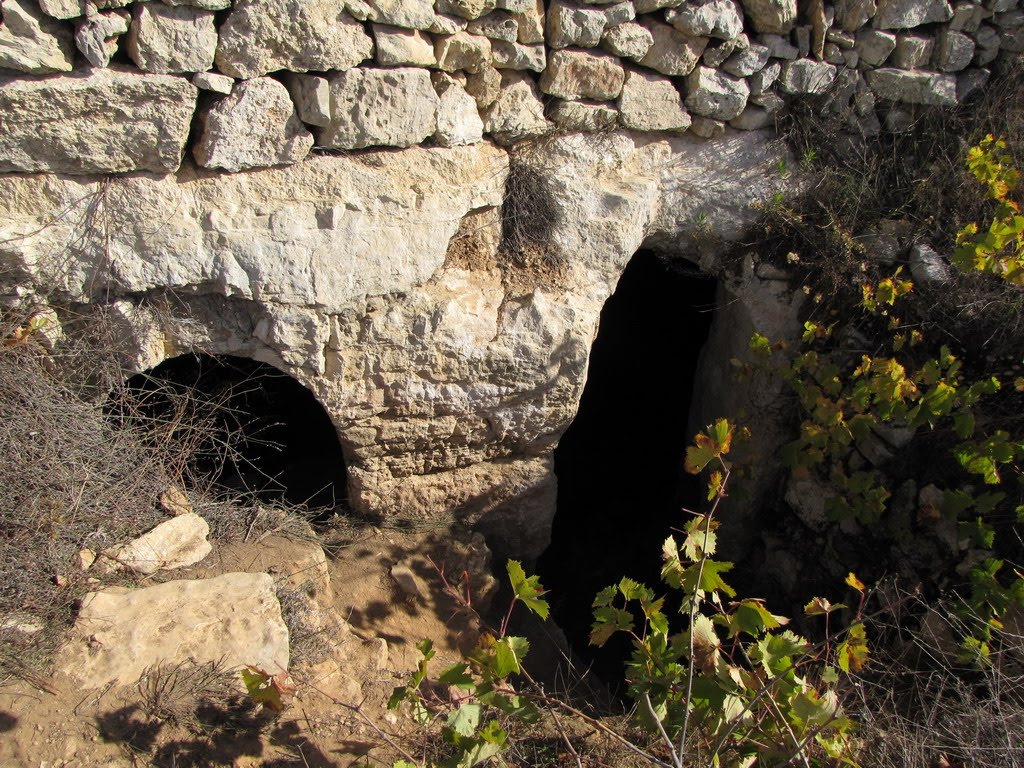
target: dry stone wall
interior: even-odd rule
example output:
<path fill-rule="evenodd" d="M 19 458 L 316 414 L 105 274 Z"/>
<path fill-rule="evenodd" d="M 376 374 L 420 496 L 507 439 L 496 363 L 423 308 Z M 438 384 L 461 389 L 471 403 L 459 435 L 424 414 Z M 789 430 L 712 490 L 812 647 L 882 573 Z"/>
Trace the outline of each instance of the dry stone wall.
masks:
<path fill-rule="evenodd" d="M 597 131 L 612 128 L 719 135 L 727 124 L 742 131 L 764 127 L 791 96 L 828 93 L 836 120 L 863 131 L 878 131 L 880 103 L 954 105 L 984 83 L 997 56 L 1024 51 L 1024 14 L 1017 0 L 835 0 L 812 0 L 800 8 L 795 0 L 530 0 L 253 0 L 1 0 L 0 43 L 0 171 L 78 173 L 175 170 L 188 150 L 201 167 L 234 171 L 299 162 L 315 147 L 345 150 L 430 144 L 453 146 L 491 139 L 505 145 L 558 130 Z"/>

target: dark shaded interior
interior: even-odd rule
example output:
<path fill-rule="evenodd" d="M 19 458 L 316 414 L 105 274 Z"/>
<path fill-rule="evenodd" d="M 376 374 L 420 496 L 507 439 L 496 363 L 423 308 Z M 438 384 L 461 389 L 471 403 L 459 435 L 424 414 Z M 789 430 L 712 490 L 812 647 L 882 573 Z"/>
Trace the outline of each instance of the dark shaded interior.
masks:
<path fill-rule="evenodd" d="M 565 632 L 574 651 L 608 682 L 621 681 L 622 665 L 630 649 L 623 635 L 599 651 L 588 644 L 592 602 L 597 592 L 626 575 L 658 588 L 661 545 L 673 526 L 679 527 L 684 518 L 681 509 L 699 507 L 700 485 L 682 471 L 683 456 L 692 436 L 688 434 L 688 419 L 697 359 L 710 330 L 716 283 L 686 263 L 667 261 L 651 252 L 640 251 L 634 256 L 604 307 L 578 414 L 555 451 L 558 498 L 551 546 L 539 560 L 538 570 L 551 597 L 554 619 Z"/>
<path fill-rule="evenodd" d="M 332 422 L 313 394 L 290 376 L 269 365 L 242 357 L 189 354 L 166 360 L 150 371 L 133 376 L 113 401 L 120 416 L 139 419 L 158 431 L 174 421 L 203 425 L 184 441 L 192 448 L 191 475 L 229 492 L 248 492 L 265 502 L 281 501 L 325 510 L 343 507 L 347 499 L 347 473 L 340 442 Z"/>

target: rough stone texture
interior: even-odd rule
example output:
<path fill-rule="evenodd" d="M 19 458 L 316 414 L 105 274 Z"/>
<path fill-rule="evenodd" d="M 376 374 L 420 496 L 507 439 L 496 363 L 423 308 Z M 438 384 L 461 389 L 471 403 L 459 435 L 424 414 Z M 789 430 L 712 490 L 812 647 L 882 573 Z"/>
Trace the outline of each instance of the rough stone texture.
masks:
<path fill-rule="evenodd" d="M 96 67 L 106 67 L 118 46 L 118 37 L 128 31 L 131 15 L 125 11 L 115 11 L 107 13 L 99 13 L 81 20 L 77 23 L 75 37 L 76 46 L 90 64 Z"/>
<path fill-rule="evenodd" d="M 518 23 L 511 14 L 501 11 L 495 11 L 486 16 L 467 23 L 467 31 L 493 39 L 513 43 L 518 42 Z"/>
<path fill-rule="evenodd" d="M 544 108 L 537 85 L 529 75 L 513 70 L 504 70 L 501 74 L 501 79 L 498 94 L 493 102 L 487 107 L 482 116 L 484 121 L 484 130 L 500 143 L 506 144 L 527 138 L 542 135 L 550 131 L 551 125 L 544 116 Z"/>
<path fill-rule="evenodd" d="M 177 516 L 158 525 L 143 535 L 125 545 L 102 553 L 100 563 L 108 562 L 111 567 L 123 567 L 144 575 L 149 575 L 161 570 L 171 570 L 189 566 L 202 561 L 213 549 L 208 540 L 209 526 L 203 518 L 191 511 Z"/>
<path fill-rule="evenodd" d="M 366 0 L 367 5 L 377 13 L 374 20 L 385 24 L 416 30 L 427 30 L 434 24 L 436 17 L 433 0 Z"/>
<path fill-rule="evenodd" d="M 213 12 L 195 9 L 187 6 L 169 7 L 160 2 L 137 3 L 134 7 L 132 23 L 128 32 L 127 47 L 129 55 L 138 67 L 145 71 L 159 73 L 196 72 L 209 70 L 212 66 L 217 48 L 218 38 Z"/>
<path fill-rule="evenodd" d="M 330 84 L 327 78 L 313 75 L 292 73 L 286 80 L 286 85 L 300 119 L 305 123 L 316 126 L 324 127 L 330 124 L 331 117 Z"/>
<path fill-rule="evenodd" d="M 890 68 L 882 68 L 868 72 L 866 76 L 869 84 L 879 98 L 914 104 L 945 106 L 952 106 L 956 104 L 956 77 L 949 74 L 939 74 L 915 71 L 907 71 Z"/>
<path fill-rule="evenodd" d="M 195 107 L 197 91 L 187 80 L 165 75 L 149 75 L 121 70 L 106 69 L 70 75 L 27 80 L 0 77 L 0 108 L 4 129 L 0 133 L 0 172 L 13 171 L 81 174 L 144 170 L 163 172 L 175 170 L 180 163 Z"/>
<path fill-rule="evenodd" d="M 257 78 L 239 83 L 230 95 L 219 101 L 200 117 L 202 132 L 193 152 L 196 162 L 205 167 L 220 168 L 233 172 L 240 170 L 299 162 L 308 154 L 313 144 L 313 136 L 301 123 L 285 86 L 271 78 Z"/>
<path fill-rule="evenodd" d="M 545 15 L 544 0 L 530 0 L 522 4 L 520 9 L 508 8 L 512 17 L 517 23 L 518 29 L 518 42 L 525 44 L 534 44 L 544 42 L 544 29 Z"/>
<path fill-rule="evenodd" d="M 640 22 L 652 34 L 653 42 L 648 52 L 638 63 L 667 75 L 687 75 L 694 70 L 708 42 L 708 37 L 695 37 L 687 35 L 669 25 L 645 18 Z"/>
<path fill-rule="evenodd" d="M 530 70 L 543 73 L 547 65 L 546 47 L 542 45 L 526 45 L 496 40 L 491 42 L 491 63 L 497 68 L 507 69 Z"/>
<path fill-rule="evenodd" d="M 779 88 L 784 92 L 790 94 L 820 94 L 825 92 L 835 79 L 837 70 L 834 65 L 810 59 L 800 59 L 783 64 L 778 82 Z"/>
<path fill-rule="evenodd" d="M 630 22 L 612 28 L 605 33 L 601 43 L 603 48 L 616 55 L 636 60 L 642 59 L 647 53 L 653 44 L 653 36 L 650 31 L 637 23 Z"/>
<path fill-rule="evenodd" d="M 549 63 L 540 80 L 540 88 L 545 93 L 565 99 L 593 99 L 601 101 L 617 99 L 621 92 L 625 76 L 623 66 L 616 57 L 604 53 L 567 50 L 553 52 Z"/>
<path fill-rule="evenodd" d="M 439 37 L 435 42 L 435 53 L 438 66 L 443 70 L 450 72 L 461 70 L 471 73 L 477 73 L 491 64 L 491 42 L 489 38 L 470 34 L 466 32 L 459 32 L 452 35 Z"/>
<path fill-rule="evenodd" d="M 975 42 L 964 33 L 945 29 L 937 38 L 933 55 L 934 68 L 941 72 L 955 72 L 965 69 L 971 62 L 975 52 Z"/>
<path fill-rule="evenodd" d="M 561 129 L 571 131 L 599 131 L 613 128 L 617 124 L 619 113 L 615 108 L 606 104 L 591 102 L 555 100 L 549 111 L 550 118 Z"/>
<path fill-rule="evenodd" d="M 914 69 L 924 66 L 930 59 L 934 46 L 934 40 L 929 36 L 917 34 L 902 34 L 897 36 L 897 42 L 891 61 L 897 68 L 906 69 Z"/>
<path fill-rule="evenodd" d="M 73 67 L 73 49 L 70 30 L 64 25 L 46 16 L 28 0 L 1 0 L 0 7 L 3 22 L 0 26 L 0 67 L 30 74 L 41 75 L 71 71 Z"/>
<path fill-rule="evenodd" d="M 933 288 L 949 282 L 952 278 L 952 270 L 947 260 L 927 244 L 918 244 L 912 247 L 910 254 L 910 271 L 915 282 L 920 285 Z"/>
<path fill-rule="evenodd" d="M 744 9 L 756 32 L 784 35 L 789 33 L 793 29 L 797 16 L 797 5 L 796 0 L 741 0 Z"/>
<path fill-rule="evenodd" d="M 475 99 L 468 94 L 463 86 L 450 77 L 443 76 L 441 80 L 435 82 L 435 89 L 438 95 L 437 128 L 434 137 L 439 146 L 455 146 L 476 143 L 483 138 L 483 122 L 479 115 Z"/>
<path fill-rule="evenodd" d="M 877 29 L 905 29 L 928 23 L 947 21 L 953 17 L 953 9 L 946 0 L 879 0 L 876 13 L 872 23 Z"/>
<path fill-rule="evenodd" d="M 863 62 L 871 66 L 881 66 L 897 47 L 897 35 L 876 30 L 866 29 L 859 32 L 856 39 L 855 49 Z"/>
<path fill-rule="evenodd" d="M 877 8 L 876 0 L 838 0 L 835 4 L 835 20 L 838 26 L 846 32 L 855 32 L 866 24 L 875 15 Z"/>
<path fill-rule="evenodd" d="M 85 596 L 67 646 L 62 650 L 57 666 L 87 689 L 101 688 L 111 684 L 130 685 L 137 682 L 147 668 L 162 663 L 175 664 L 191 659 L 199 663 L 220 662 L 229 669 L 251 664 L 275 672 L 289 667 L 288 631 L 283 621 L 272 578 L 269 574 L 230 573 L 213 579 L 193 581 L 172 581 L 141 589 L 112 588 Z"/>
<path fill-rule="evenodd" d="M 432 67 L 437 63 L 432 39 L 425 33 L 415 30 L 377 24 L 373 24 L 373 33 L 376 44 L 375 60 L 382 66 L 395 66 L 410 65 Z"/>
<path fill-rule="evenodd" d="M 425 70 L 412 68 L 376 69 L 358 68 L 330 76 L 331 110 L 331 122 L 320 132 L 319 141 L 324 146 L 346 149 L 353 149 L 377 146 L 409 147 L 434 134 L 437 127 L 438 98 L 432 86 L 429 75 Z"/>
<path fill-rule="evenodd" d="M 301 0 L 236 0 L 231 12 L 219 31 L 220 38 L 216 53 L 216 64 L 223 73 L 245 79 L 284 69 L 299 72 L 349 69 L 371 57 L 374 42 L 362 25 L 345 12 L 345 0 L 318 0 L 312 3 Z"/>
<path fill-rule="evenodd" d="M 670 79 L 652 73 L 636 70 L 631 70 L 626 73 L 625 83 L 618 104 L 622 124 L 628 128 L 641 131 L 682 131 L 689 127 L 691 120 L 690 116 L 683 106 L 682 97 Z"/>
<path fill-rule="evenodd" d="M 767 65 L 770 54 L 768 48 L 754 42 L 746 49 L 735 53 L 723 64 L 722 69 L 729 74 L 739 77 L 748 77 L 760 71 Z"/>
<path fill-rule="evenodd" d="M 61 19 L 71 19 L 85 14 L 85 4 L 84 0 L 39 0 L 38 4 L 43 12 L 53 17 Z"/>
<path fill-rule="evenodd" d="M 666 12 L 666 20 L 680 31 L 692 36 L 708 36 L 728 40 L 738 37 L 743 31 L 743 12 L 736 0 L 699 0 L 693 4 L 689 3 Z"/>
<path fill-rule="evenodd" d="M 730 120 L 738 116 L 744 109 L 749 95 L 749 87 L 744 80 L 735 78 L 708 67 L 698 67 L 689 77 L 687 81 L 688 94 L 685 101 L 687 107 L 690 111 L 705 117 L 720 120 Z"/>
<path fill-rule="evenodd" d="M 546 42 L 553 48 L 558 49 L 574 46 L 588 48 L 597 46 L 605 30 L 607 21 L 605 14 L 601 10 L 592 8 L 582 8 L 564 0 L 554 0 L 549 5 L 546 20 Z"/>
<path fill-rule="evenodd" d="M 201 72 L 195 74 L 192 79 L 192 83 L 199 89 L 221 94 L 230 94 L 235 83 L 234 79 L 227 76 L 208 72 Z"/>
<path fill-rule="evenodd" d="M 437 0 L 436 5 L 437 10 L 442 13 L 450 13 L 471 20 L 478 18 L 495 9 L 496 5 L 496 0 Z"/>

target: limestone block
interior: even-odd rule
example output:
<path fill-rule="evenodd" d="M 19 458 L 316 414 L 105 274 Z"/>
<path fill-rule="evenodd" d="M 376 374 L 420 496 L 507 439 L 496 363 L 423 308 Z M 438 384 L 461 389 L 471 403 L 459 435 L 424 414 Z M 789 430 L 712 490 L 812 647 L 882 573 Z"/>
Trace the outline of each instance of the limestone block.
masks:
<path fill-rule="evenodd" d="M 79 20 L 76 25 L 75 41 L 78 49 L 93 67 L 106 67 L 118 46 L 118 37 L 128 31 L 131 15 L 126 11 L 114 11 L 106 13 L 97 13 Z"/>
<path fill-rule="evenodd" d="M 835 66 L 828 63 L 805 58 L 783 63 L 778 83 L 779 87 L 785 94 L 820 94 L 825 92 L 835 79 L 837 71 Z"/>
<path fill-rule="evenodd" d="M 712 39 L 702 54 L 701 61 L 704 66 L 715 67 L 721 67 L 736 49 L 736 45 L 734 41 L 730 40 L 720 40 Z"/>
<path fill-rule="evenodd" d="M 471 73 L 477 73 L 491 64 L 491 42 L 489 38 L 470 34 L 466 32 L 459 32 L 453 35 L 438 37 L 435 42 L 435 53 L 437 64 L 442 70 L 450 72 L 461 70 Z"/>
<path fill-rule="evenodd" d="M 640 131 L 684 131 L 690 126 L 691 120 L 690 116 L 683 106 L 682 97 L 671 80 L 653 73 L 631 69 L 626 72 L 625 82 L 618 103 L 621 123 L 628 128 Z"/>
<path fill-rule="evenodd" d="M 511 14 L 501 11 L 495 11 L 477 20 L 468 22 L 467 31 L 473 34 L 481 35 L 492 39 L 513 43 L 518 42 L 519 33 L 518 22 Z"/>
<path fill-rule="evenodd" d="M 212 67 L 217 46 L 218 38 L 213 12 L 185 6 L 169 7 L 160 2 L 137 3 L 133 10 L 133 19 L 127 36 L 127 52 L 138 67 L 145 71 L 157 73 L 173 73 L 206 71 Z"/>
<path fill-rule="evenodd" d="M 861 61 L 870 66 L 875 67 L 880 66 L 884 63 L 897 47 L 897 38 L 895 34 L 871 29 L 863 29 L 857 33 L 857 38 L 855 49 Z"/>
<path fill-rule="evenodd" d="M 52 17 L 60 19 L 69 19 L 78 17 L 85 13 L 85 0 L 38 0 L 38 5 L 43 12 Z"/>
<path fill-rule="evenodd" d="M 476 100 L 468 94 L 463 86 L 451 77 L 442 74 L 434 83 L 435 90 L 438 96 L 437 121 L 437 128 L 434 134 L 435 141 L 441 146 L 449 147 L 476 143 L 483 138 L 483 122 L 478 112 Z"/>
<path fill-rule="evenodd" d="M 875 28 L 882 29 L 906 29 L 928 23 L 948 21 L 953 17 L 953 9 L 946 0 L 878 0 L 877 11 L 872 23 Z"/>
<path fill-rule="evenodd" d="M 45 15 L 28 0 L 1 0 L 2 23 L 0 27 L 0 68 L 13 70 L 30 74 L 43 75 L 61 72 L 70 72 L 73 67 L 73 49 L 70 30 L 59 22 Z"/>
<path fill-rule="evenodd" d="M 700 0 L 666 12 L 666 20 L 680 31 L 691 36 L 708 36 L 726 40 L 732 39 L 743 33 L 743 12 L 736 0 Z"/>
<path fill-rule="evenodd" d="M 669 25 L 645 18 L 640 23 L 652 34 L 653 42 L 647 54 L 640 60 L 640 64 L 667 75 L 687 75 L 694 70 L 708 43 L 708 37 L 693 37 L 681 32 Z"/>
<path fill-rule="evenodd" d="M 632 59 L 636 61 L 642 60 L 653 44 L 653 36 L 649 30 L 637 23 L 629 22 L 612 28 L 606 31 L 602 37 L 601 46 L 612 54 Z"/>
<path fill-rule="evenodd" d="M 751 76 L 748 80 L 748 84 L 751 90 L 751 95 L 758 95 L 764 92 L 774 84 L 781 72 L 781 65 L 777 60 L 767 65 L 765 68 Z"/>
<path fill-rule="evenodd" d="M 438 99 L 426 70 L 414 68 L 376 69 L 371 68 L 359 68 L 335 74 L 329 77 L 331 92 L 331 122 L 320 134 L 320 143 L 325 146 L 343 149 L 354 149 L 375 146 L 407 147 L 417 144 L 434 133 L 437 127 L 437 113 Z"/>
<path fill-rule="evenodd" d="M 480 109 L 490 106 L 498 97 L 501 86 L 501 73 L 493 67 L 485 67 L 480 72 L 467 75 L 466 90 L 475 100 Z"/>
<path fill-rule="evenodd" d="M 605 101 L 617 99 L 622 91 L 625 75 L 623 67 L 618 58 L 605 53 L 573 50 L 561 50 L 553 52 L 548 66 L 544 71 L 540 81 L 541 90 L 546 93 L 564 99 L 590 99 Z"/>
<path fill-rule="evenodd" d="M 548 133 L 553 128 L 544 115 L 544 108 L 536 84 L 531 76 L 525 73 L 513 70 L 502 70 L 501 75 L 501 83 L 497 99 L 483 112 L 484 130 L 500 144 L 510 144 L 522 139 L 534 137 Z"/>
<path fill-rule="evenodd" d="M 527 45 L 496 40 L 492 40 L 491 47 L 491 62 L 495 68 L 503 69 L 531 70 L 539 73 L 544 71 L 547 65 L 546 48 L 543 44 Z"/>
<path fill-rule="evenodd" d="M 941 72 L 955 72 L 965 69 L 971 62 L 975 53 L 975 43 L 970 37 L 961 32 L 945 29 L 937 36 L 932 58 L 932 62 L 935 69 Z"/>
<path fill-rule="evenodd" d="M 976 32 L 983 21 L 991 15 L 984 7 L 969 0 L 962 0 L 953 4 L 953 17 L 949 24 L 949 28 L 955 31 L 962 31 L 970 33 Z"/>
<path fill-rule="evenodd" d="M 318 0 L 312 3 L 301 0 L 236 0 L 230 14 L 219 30 L 220 37 L 216 55 L 217 67 L 225 74 L 245 79 L 280 70 L 299 72 L 351 69 L 372 55 L 373 41 L 362 25 L 345 12 L 345 0 Z"/>
<path fill-rule="evenodd" d="M 835 7 L 835 23 L 843 30 L 850 33 L 855 32 L 865 25 L 874 15 L 877 9 L 876 0 L 837 0 Z"/>
<path fill-rule="evenodd" d="M 799 57 L 799 52 L 797 48 L 790 43 L 788 39 L 776 34 L 763 34 L 758 37 L 758 42 L 768 47 L 772 58 L 788 60 L 794 60 Z"/>
<path fill-rule="evenodd" d="M 197 88 L 215 93 L 224 94 L 230 94 L 234 85 L 234 79 L 227 76 L 209 72 L 201 72 L 195 74 L 192 78 L 192 82 Z"/>
<path fill-rule="evenodd" d="M 976 45 L 975 55 L 972 63 L 978 66 L 983 66 L 995 60 L 998 55 L 999 50 L 1002 40 L 1001 36 L 995 28 L 986 24 L 982 24 L 976 33 L 974 33 L 974 38 Z"/>
<path fill-rule="evenodd" d="M 741 0 L 744 9 L 755 31 L 759 33 L 766 33 L 784 35 L 789 33 L 794 27 L 797 17 L 797 5 L 796 0 Z"/>
<path fill-rule="evenodd" d="M 695 69 L 687 79 L 688 94 L 685 101 L 686 107 L 693 113 L 718 120 L 730 120 L 738 116 L 745 108 L 749 94 L 749 87 L 746 82 L 714 69 L 702 66 Z"/>
<path fill-rule="evenodd" d="M 367 5 L 375 11 L 377 16 L 371 20 L 384 24 L 416 30 L 427 30 L 434 24 L 436 16 L 432 0 L 365 0 Z"/>
<path fill-rule="evenodd" d="M 241 82 L 229 96 L 217 102 L 198 118 L 202 128 L 201 137 L 192 150 L 198 165 L 235 172 L 247 169 L 299 162 L 307 155 L 313 144 L 313 137 L 299 119 L 286 87 L 271 78 L 257 78 Z"/>
<path fill-rule="evenodd" d="M 544 34 L 545 12 L 543 0 L 528 0 L 521 5 L 521 10 L 508 9 L 513 19 L 517 22 L 518 32 L 518 42 L 525 44 L 544 43 Z"/>
<path fill-rule="evenodd" d="M 910 253 L 910 268 L 911 274 L 916 284 L 927 287 L 936 287 L 949 282 L 952 278 L 952 268 L 946 259 L 927 244 L 917 244 L 912 247 Z"/>
<path fill-rule="evenodd" d="M 294 104 L 299 117 L 304 123 L 322 127 L 329 126 L 331 118 L 330 85 L 327 78 L 308 74 L 290 73 L 286 78 L 285 83 Z"/>
<path fill-rule="evenodd" d="M 33 79 L 0 78 L 0 112 L 4 121 L 4 130 L 0 132 L 0 172 L 13 171 L 83 174 L 146 170 L 157 172 L 174 171 L 180 163 L 196 102 L 197 89 L 185 79 L 163 75 L 150 75 L 122 70 L 106 69 L 74 74 Z"/>
<path fill-rule="evenodd" d="M 289 665 L 288 630 L 283 620 L 272 577 L 268 574 L 229 573 L 213 579 L 171 581 L 141 589 L 112 588 L 86 595 L 71 633 L 71 639 L 58 660 L 58 667 L 77 680 L 86 689 L 102 688 L 110 684 L 129 685 L 137 682 L 147 668 L 163 663 L 174 665 L 192 658 L 196 663 L 218 662 L 230 669 L 250 664 L 276 673 Z"/>
<path fill-rule="evenodd" d="M 232 0 L 161 0 L 165 5 L 172 6 L 189 6 L 204 10 L 213 11 L 223 10 L 231 7 Z M 127 5 L 131 0 L 127 2 L 122 2 L 121 5 Z"/>
<path fill-rule="evenodd" d="M 745 50 L 736 52 L 724 63 L 722 68 L 728 73 L 738 77 L 748 77 L 760 71 L 767 65 L 770 53 L 767 47 L 754 43 Z"/>
<path fill-rule="evenodd" d="M 192 565 L 204 559 L 213 548 L 208 540 L 209 526 L 203 518 L 193 512 L 188 512 L 161 523 L 151 530 L 125 545 L 103 552 L 99 559 L 99 565 L 114 570 L 125 568 L 148 576 L 160 570 L 171 570 Z"/>
<path fill-rule="evenodd" d="M 637 14 L 645 14 L 667 8 L 674 8 L 684 4 L 685 0 L 634 0 L 634 6 Z"/>
<path fill-rule="evenodd" d="M 896 46 L 891 59 L 893 65 L 898 68 L 905 69 L 916 69 L 922 67 L 930 60 L 934 45 L 934 39 L 924 34 L 898 34 Z"/>
<path fill-rule="evenodd" d="M 461 31 L 465 31 L 468 27 L 468 21 L 460 17 L 446 15 L 444 14 L 436 14 L 433 22 L 427 31 L 436 34 L 451 35 Z M 351 4 L 349 7 L 351 13 Z"/>
<path fill-rule="evenodd" d="M 957 76 L 956 97 L 958 102 L 962 102 L 974 93 L 985 87 L 992 73 L 987 69 L 971 68 L 961 72 Z"/>
<path fill-rule="evenodd" d="M 406 65 L 432 67 L 436 65 L 433 40 L 426 34 L 417 30 L 374 23 L 372 28 L 376 46 L 375 58 L 377 63 L 383 66 L 399 66 Z"/>
<path fill-rule="evenodd" d="M 549 107 L 549 115 L 551 119 L 560 129 L 568 131 L 596 132 L 614 128 L 618 118 L 618 112 L 614 107 L 604 103 L 577 101 L 570 101 L 555 99 Z"/>
<path fill-rule="evenodd" d="M 436 7 L 438 12 L 456 15 L 471 20 L 476 19 L 490 12 L 496 8 L 496 0 L 437 0 Z"/>
<path fill-rule="evenodd" d="M 552 48 L 559 49 L 571 46 L 593 48 L 598 45 L 606 25 L 606 16 L 601 10 L 576 6 L 566 0 L 553 0 L 549 6 L 546 19 L 547 42 Z"/>
<path fill-rule="evenodd" d="M 941 74 L 919 71 L 909 71 L 891 68 L 881 68 L 868 72 L 866 76 L 870 86 L 878 98 L 913 104 L 952 106 L 956 104 L 956 76 L 949 74 Z"/>

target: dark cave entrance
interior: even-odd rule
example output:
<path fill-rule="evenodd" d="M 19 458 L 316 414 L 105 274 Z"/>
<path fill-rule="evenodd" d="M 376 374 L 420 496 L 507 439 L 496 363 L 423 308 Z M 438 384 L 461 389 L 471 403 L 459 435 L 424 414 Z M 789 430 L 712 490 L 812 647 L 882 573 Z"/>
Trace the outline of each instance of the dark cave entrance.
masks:
<path fill-rule="evenodd" d="M 164 361 L 151 370 L 131 377 L 112 398 L 111 415 L 147 425 L 151 433 L 172 428 L 179 422 L 185 453 L 191 457 L 186 472 L 195 482 L 212 484 L 215 493 L 251 494 L 264 503 L 281 502 L 292 505 L 305 505 L 320 512 L 341 511 L 347 504 L 347 471 L 338 435 L 328 415 L 312 393 L 292 377 L 265 363 L 229 355 L 187 354 Z M 190 430 L 190 424 L 202 425 Z"/>
<path fill-rule="evenodd" d="M 629 646 L 622 635 L 600 651 L 588 645 L 592 601 L 598 591 L 625 576 L 659 587 L 661 545 L 671 528 L 683 522 L 682 507 L 699 508 L 701 485 L 682 470 L 684 452 L 691 439 L 688 423 L 697 360 L 710 330 L 717 283 L 686 263 L 669 261 L 643 250 L 634 256 L 601 313 L 599 332 L 593 346 L 587 381 L 578 412 L 554 453 L 558 495 L 551 545 L 537 563 L 542 582 L 550 592 L 554 619 L 565 632 L 572 648 L 605 681 L 620 681 Z"/>

